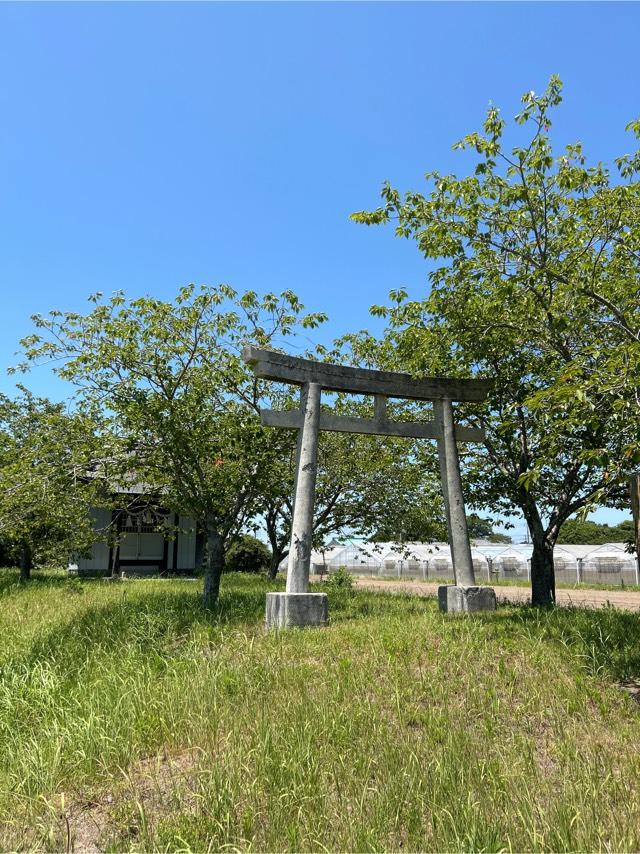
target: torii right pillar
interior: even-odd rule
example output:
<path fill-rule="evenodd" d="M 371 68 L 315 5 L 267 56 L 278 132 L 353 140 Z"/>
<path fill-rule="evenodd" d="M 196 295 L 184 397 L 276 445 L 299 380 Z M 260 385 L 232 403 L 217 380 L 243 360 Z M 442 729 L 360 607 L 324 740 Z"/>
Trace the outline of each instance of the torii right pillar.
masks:
<path fill-rule="evenodd" d="M 445 612 L 469 612 L 496 610 L 496 596 L 493 588 L 476 585 L 465 511 L 453 413 L 452 400 L 446 399 L 434 401 L 434 415 L 439 428 L 438 449 L 442 489 L 455 581 L 455 585 L 441 585 L 438 590 L 439 608 Z"/>

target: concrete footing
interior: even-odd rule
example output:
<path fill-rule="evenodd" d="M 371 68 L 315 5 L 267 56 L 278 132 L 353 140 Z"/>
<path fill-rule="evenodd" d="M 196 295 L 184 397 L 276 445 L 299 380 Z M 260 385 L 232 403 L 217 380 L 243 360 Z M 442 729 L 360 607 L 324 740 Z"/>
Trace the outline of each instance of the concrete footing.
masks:
<path fill-rule="evenodd" d="M 466 612 L 495 611 L 497 606 L 495 589 L 485 586 L 471 586 L 467 587 L 455 585 L 443 585 L 438 588 L 438 595 L 439 609 L 445 613 Z"/>
<path fill-rule="evenodd" d="M 326 593 L 291 593 L 271 592 L 266 595 L 266 617 L 265 621 L 267 629 L 326 625 L 328 616 L 328 599 Z"/>

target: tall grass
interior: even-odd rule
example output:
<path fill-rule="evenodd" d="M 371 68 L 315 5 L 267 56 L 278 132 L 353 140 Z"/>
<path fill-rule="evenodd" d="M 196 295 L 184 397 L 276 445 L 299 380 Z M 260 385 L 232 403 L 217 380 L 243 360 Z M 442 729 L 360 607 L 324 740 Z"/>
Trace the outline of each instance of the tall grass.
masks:
<path fill-rule="evenodd" d="M 607 609 L 597 612 L 503 607 L 495 615 L 455 618 L 441 616 L 432 600 L 337 589 L 330 593 L 331 625 L 326 629 L 265 634 L 263 625 L 265 583 L 258 579 L 226 575 L 219 609 L 211 615 L 200 609 L 199 585 L 188 581 L 72 581 L 54 574 L 21 586 L 10 573 L 0 576 L 0 846 L 60 849 L 91 844 L 116 850 L 489 850 L 637 850 L 640 846 L 639 710 L 613 681 L 640 675 L 640 616 Z"/>

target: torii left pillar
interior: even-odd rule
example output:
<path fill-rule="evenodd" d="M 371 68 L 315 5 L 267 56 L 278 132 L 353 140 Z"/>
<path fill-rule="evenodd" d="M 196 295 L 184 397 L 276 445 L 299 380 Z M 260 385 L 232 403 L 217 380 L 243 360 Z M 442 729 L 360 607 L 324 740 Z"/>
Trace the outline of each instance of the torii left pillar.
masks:
<path fill-rule="evenodd" d="M 309 593 L 309 581 L 312 541 L 320 413 L 321 387 L 319 383 L 309 382 L 301 387 L 300 407 L 302 415 L 302 423 L 295 481 L 295 494 L 286 586 L 286 592 L 271 592 L 267 594 L 266 609 L 266 628 L 281 628 L 326 625 L 328 610 L 327 593 Z"/>

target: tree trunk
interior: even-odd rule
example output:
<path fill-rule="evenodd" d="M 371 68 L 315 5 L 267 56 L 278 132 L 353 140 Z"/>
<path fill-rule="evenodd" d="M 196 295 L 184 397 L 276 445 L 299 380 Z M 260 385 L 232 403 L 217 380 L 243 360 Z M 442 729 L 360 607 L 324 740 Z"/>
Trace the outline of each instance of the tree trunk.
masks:
<path fill-rule="evenodd" d="M 195 557 L 194 561 L 196 570 L 201 570 L 205 562 L 205 557 L 206 535 L 198 526 L 195 539 Z"/>
<path fill-rule="evenodd" d="M 533 551 L 531 561 L 531 575 L 532 601 L 533 605 L 550 607 L 555 603 L 555 577 L 553 555 L 554 544 L 546 537 L 533 536 Z"/>
<path fill-rule="evenodd" d="M 268 575 L 269 579 L 274 580 L 277 576 L 280 564 L 284 558 L 288 554 L 288 550 L 283 550 L 272 546 L 272 553 L 268 570 Z"/>
<path fill-rule="evenodd" d="M 219 593 L 220 583 L 221 576 L 224 568 L 224 543 L 223 538 L 217 530 L 213 529 L 206 530 L 207 544 L 207 560 L 205 570 L 203 597 L 203 604 L 205 608 L 212 608 L 217 601 Z"/>
<path fill-rule="evenodd" d="M 32 560 L 32 555 L 30 545 L 24 545 L 21 550 L 20 557 L 20 581 L 27 581 L 31 578 Z"/>
<path fill-rule="evenodd" d="M 289 536 L 278 535 L 278 528 L 277 524 L 278 518 L 279 505 L 270 507 L 268 511 L 265 515 L 265 527 L 272 553 L 268 570 L 268 575 L 269 579 L 274 580 L 277 576 L 279 564 L 288 553 L 287 545 L 289 541 Z"/>
<path fill-rule="evenodd" d="M 112 550 L 111 577 L 112 580 L 118 577 L 120 572 L 119 565 L 119 543 L 115 543 Z"/>
<path fill-rule="evenodd" d="M 520 505 L 531 535 L 533 550 L 531 560 L 531 575 L 532 605 L 548 607 L 555 604 L 555 578 L 553 558 L 553 552 L 559 529 L 557 525 L 545 529 L 534 499 L 526 490 L 521 489 L 521 501 Z"/>

